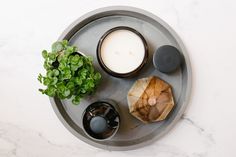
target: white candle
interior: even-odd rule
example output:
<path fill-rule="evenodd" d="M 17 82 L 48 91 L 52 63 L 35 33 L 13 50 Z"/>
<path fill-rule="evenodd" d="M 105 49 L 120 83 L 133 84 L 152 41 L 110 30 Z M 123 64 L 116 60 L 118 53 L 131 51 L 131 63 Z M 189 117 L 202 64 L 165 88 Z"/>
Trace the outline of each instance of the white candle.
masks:
<path fill-rule="evenodd" d="M 105 39 L 103 41 L 101 47 L 101 58 L 103 62 L 106 66 L 108 68 L 112 71 L 121 74 L 123 74 L 131 72 L 137 69 L 142 63 L 144 59 L 145 55 L 145 48 L 144 44 L 142 40 L 138 35 L 131 31 L 123 29 L 120 30 L 116 30 L 107 35 Z"/>

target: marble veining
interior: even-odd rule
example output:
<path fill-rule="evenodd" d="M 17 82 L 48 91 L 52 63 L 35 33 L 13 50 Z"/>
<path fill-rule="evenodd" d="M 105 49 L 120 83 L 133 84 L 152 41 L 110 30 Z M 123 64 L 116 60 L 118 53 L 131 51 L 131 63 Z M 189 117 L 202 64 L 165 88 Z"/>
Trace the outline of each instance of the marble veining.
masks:
<path fill-rule="evenodd" d="M 235 42 L 236 26 L 235 16 L 236 12 L 236 1 L 232 0 L 139 0 L 99 1 L 89 0 L 73 0 L 69 2 L 65 0 L 43 0 L 37 1 L 25 0 L 17 1 L 10 0 L 1 2 L 0 9 L 0 91 L 0 157 L 76 157 L 80 156 L 93 157 L 210 157 L 236 157 L 235 149 L 236 129 L 235 121 L 236 117 L 235 95 L 236 83 L 235 85 L 236 75 L 235 71 L 236 63 L 236 46 Z M 160 17 L 174 29 L 183 41 L 189 53 L 192 67 L 193 79 L 191 100 L 187 109 L 181 119 L 168 134 L 148 146 L 135 150 L 122 152 L 108 151 L 95 148 L 74 137 L 61 123 L 56 116 L 49 102 L 48 98 L 38 93 L 40 85 L 37 81 L 38 72 L 44 72 L 42 66 L 41 49 L 50 49 L 50 44 L 55 41 L 64 29 L 72 22 L 83 14 L 98 8 L 112 5 L 127 5 L 144 9 Z"/>
<path fill-rule="evenodd" d="M 23 128 L 19 126 L 9 123 L 0 122 L 0 143 L 5 146 L 0 147 L 0 156 L 15 157 L 13 156 L 25 157 L 26 153 L 29 157 L 32 156 L 36 156 L 39 154 L 43 156 L 49 154 L 58 156 L 58 157 L 79 155 L 81 152 L 81 147 L 74 145 L 63 145 L 55 143 L 46 138 L 42 133 L 31 129 Z M 160 155 L 164 155 L 172 157 L 189 157 L 190 155 L 177 147 L 173 145 L 160 142 L 155 143 L 157 144 L 142 148 L 140 150 L 136 150 L 127 152 L 127 154 L 135 154 L 139 157 L 139 154 L 150 156 Z M 200 127 L 197 123 L 184 115 L 179 123 L 187 123 L 188 127 L 192 127 L 198 135 L 204 137 L 208 143 L 208 147 L 214 144 L 214 140 L 211 134 L 206 132 L 204 128 Z M 100 150 L 95 148 L 96 149 L 91 149 L 89 154 L 98 153 L 105 154 L 111 151 Z M 193 153 L 191 156 L 202 157 L 207 155 L 207 150 L 200 153 L 198 152 Z M 36 151 L 30 151 L 31 149 L 35 149 L 39 149 Z M 126 154 L 125 152 L 119 152 L 119 154 Z M 147 151 L 150 149 L 154 151 L 151 152 Z"/>
<path fill-rule="evenodd" d="M 200 126 L 195 122 L 191 119 L 185 115 L 183 115 L 181 119 L 186 122 L 190 125 L 196 128 L 199 132 L 201 134 L 204 136 L 213 144 L 215 143 L 215 141 L 213 137 L 212 133 L 207 132 L 204 128 Z"/>

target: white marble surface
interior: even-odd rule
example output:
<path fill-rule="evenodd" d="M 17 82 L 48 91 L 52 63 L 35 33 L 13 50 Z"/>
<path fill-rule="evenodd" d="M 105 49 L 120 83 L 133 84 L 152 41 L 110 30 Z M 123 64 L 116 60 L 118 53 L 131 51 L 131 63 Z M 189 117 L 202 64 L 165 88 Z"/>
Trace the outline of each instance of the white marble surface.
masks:
<path fill-rule="evenodd" d="M 98 157 L 121 157 L 152 157 L 156 156 L 161 157 L 235 157 L 236 123 L 236 103 L 234 99 L 236 86 L 235 82 L 236 78 L 236 1 L 232 0 L 116 0 L 41 0 L 37 1 L 29 0 L 0 0 L 0 106 L 0 157 L 73 157 L 77 156 Z M 127 5 L 142 8 L 157 15 L 173 27 L 180 36 L 188 49 L 192 64 L 193 74 L 193 87 L 191 100 L 184 116 L 169 134 L 149 146 L 136 150 L 124 152 L 110 152 L 94 148 L 79 140 L 66 130 L 56 116 L 46 96 L 40 94 L 36 91 L 40 86 L 36 79 L 38 72 L 43 72 L 41 50 L 50 47 L 50 45 L 70 23 L 83 14 L 94 9 L 111 5 Z"/>

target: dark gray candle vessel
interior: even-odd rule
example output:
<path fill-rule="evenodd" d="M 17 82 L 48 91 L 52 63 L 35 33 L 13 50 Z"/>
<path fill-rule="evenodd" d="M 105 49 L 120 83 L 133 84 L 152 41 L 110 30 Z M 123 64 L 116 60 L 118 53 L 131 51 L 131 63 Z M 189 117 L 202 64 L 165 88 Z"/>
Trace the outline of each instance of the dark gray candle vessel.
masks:
<path fill-rule="evenodd" d="M 144 66 L 146 63 L 148 59 L 148 46 L 146 41 L 144 37 L 136 30 L 132 28 L 125 26 L 117 26 L 119 27 L 115 27 L 107 31 L 100 39 L 97 46 L 97 58 L 100 65 L 103 69 L 106 72 L 112 76 L 120 78 L 125 78 L 133 76 L 139 72 Z M 115 31 L 117 31 L 118 30 L 127 30 L 132 32 L 138 36 L 142 41 L 144 48 L 144 55 L 142 63 L 134 70 L 130 72 L 126 73 L 118 73 L 111 70 L 107 67 L 103 61 L 101 53 L 101 49 L 103 42 L 106 38 L 110 34 Z"/>
<path fill-rule="evenodd" d="M 164 73 L 169 73 L 173 72 L 179 68 L 181 64 L 182 60 L 181 58 L 182 58 L 180 53 L 178 49 L 172 46 L 168 45 L 164 45 L 164 46 L 159 47 L 156 51 L 153 56 L 153 63 L 155 68 Z"/>

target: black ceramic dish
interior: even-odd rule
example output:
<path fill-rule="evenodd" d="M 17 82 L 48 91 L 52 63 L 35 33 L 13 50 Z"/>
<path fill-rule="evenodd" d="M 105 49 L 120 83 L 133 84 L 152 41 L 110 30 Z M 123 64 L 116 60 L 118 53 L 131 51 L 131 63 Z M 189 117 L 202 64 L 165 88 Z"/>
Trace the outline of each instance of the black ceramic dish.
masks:
<path fill-rule="evenodd" d="M 137 74 L 137 72 L 141 70 L 146 63 L 148 58 L 148 48 L 147 43 L 144 37 L 136 30 L 132 28 L 124 26 L 120 26 L 111 29 L 106 32 L 100 39 L 97 46 L 97 58 L 100 65 L 103 69 L 105 71 L 109 74 L 115 77 L 123 78 L 130 77 L 136 74 Z M 142 63 L 134 70 L 130 72 L 126 73 L 118 73 L 111 70 L 106 66 L 102 59 L 101 54 L 101 47 L 104 40 L 108 35 L 117 30 L 128 30 L 134 33 L 140 37 L 143 43 L 145 51 L 144 57 Z"/>
<path fill-rule="evenodd" d="M 120 122 L 120 117 L 115 107 L 114 106 L 114 102 L 102 101 L 97 101 L 88 106 L 84 112 L 83 116 L 83 125 L 85 133 L 91 138 L 95 140 L 104 140 L 112 138 L 118 130 Z"/>

